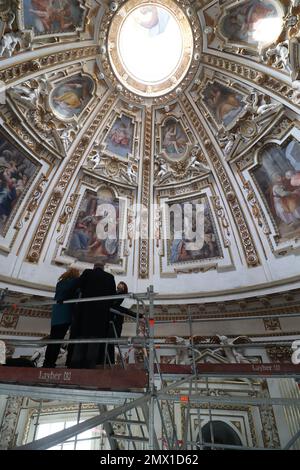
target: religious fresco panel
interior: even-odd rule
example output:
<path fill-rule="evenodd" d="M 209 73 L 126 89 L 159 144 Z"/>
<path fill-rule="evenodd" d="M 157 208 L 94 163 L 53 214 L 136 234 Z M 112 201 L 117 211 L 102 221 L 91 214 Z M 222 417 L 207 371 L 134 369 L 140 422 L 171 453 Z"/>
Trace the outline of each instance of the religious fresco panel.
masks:
<path fill-rule="evenodd" d="M 227 128 L 233 125 L 242 114 L 246 105 L 243 101 L 243 95 L 234 90 L 216 81 L 207 85 L 203 92 L 203 101 L 212 116 L 219 126 L 223 126 Z"/>
<path fill-rule="evenodd" d="M 273 26 L 267 22 L 270 20 L 281 20 L 283 11 L 278 2 L 273 0 L 263 1 L 265 0 L 250 0 L 245 2 L 240 2 L 227 10 L 228 11 L 221 22 L 220 28 L 221 34 L 231 42 L 240 44 L 243 43 L 254 46 L 258 45 L 260 41 L 259 38 L 265 37 L 263 29 Z M 268 42 L 267 36 L 265 41 Z"/>
<path fill-rule="evenodd" d="M 169 118 L 171 119 L 167 119 L 161 131 L 161 150 L 165 152 L 168 157 L 172 159 L 177 159 L 185 155 L 188 148 L 189 142 L 188 138 L 180 122 L 173 118 Z"/>
<path fill-rule="evenodd" d="M 36 35 L 49 35 L 74 32 L 78 28 L 82 28 L 84 19 L 84 11 L 80 5 L 80 0 L 23 0 L 23 19 L 25 29 L 32 29 Z"/>
<path fill-rule="evenodd" d="M 82 262 L 95 263 L 103 261 L 112 264 L 119 264 L 120 238 L 119 233 L 120 215 L 119 201 L 113 197 L 110 193 L 107 194 L 101 190 L 97 195 L 87 192 L 82 200 L 77 218 L 73 229 L 71 233 L 67 249 L 65 254 L 73 257 Z"/>
<path fill-rule="evenodd" d="M 94 81 L 89 76 L 75 75 L 59 83 L 55 86 L 50 95 L 50 105 L 56 115 L 61 119 L 71 119 L 79 116 L 89 102 L 91 100 L 94 88 Z"/>
<path fill-rule="evenodd" d="M 0 134 L 0 235 L 5 236 L 16 211 L 23 197 L 27 192 L 38 170 L 38 165 L 26 156 L 25 152 L 20 150 L 15 146 L 10 143 L 10 141 Z"/>
<path fill-rule="evenodd" d="M 134 124 L 130 117 L 123 115 L 116 119 L 105 140 L 106 150 L 112 154 L 125 158 L 132 153 L 133 149 L 134 129 Z"/>
<path fill-rule="evenodd" d="M 281 241 L 300 237 L 300 143 L 293 138 L 280 146 L 276 143 L 265 146 L 260 155 L 260 166 L 253 171 L 254 178 L 267 207 L 272 215 L 277 227 Z"/>
<path fill-rule="evenodd" d="M 168 264 L 174 264 L 188 262 L 192 262 L 215 259 L 223 256 L 219 239 L 207 198 L 200 197 L 189 201 L 168 204 L 169 209 L 175 204 L 180 207 L 179 227 L 182 227 L 182 233 L 178 232 L 178 218 L 176 223 L 175 218 L 171 212 L 170 217 L 170 227 L 168 244 Z"/>

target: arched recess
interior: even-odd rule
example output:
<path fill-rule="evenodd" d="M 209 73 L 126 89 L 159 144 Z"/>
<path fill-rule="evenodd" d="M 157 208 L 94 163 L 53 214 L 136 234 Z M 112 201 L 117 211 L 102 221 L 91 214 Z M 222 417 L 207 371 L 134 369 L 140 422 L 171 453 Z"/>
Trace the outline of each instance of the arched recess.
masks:
<path fill-rule="evenodd" d="M 228 424 L 222 421 L 219 420 L 206 423 L 201 430 L 202 434 L 202 442 L 198 433 L 197 441 L 200 446 L 201 442 L 206 443 L 211 443 L 219 445 L 223 444 L 233 446 L 243 446 L 242 442 L 236 431 Z M 203 446 L 203 450 L 211 450 L 210 446 Z M 218 447 L 219 450 L 223 448 Z"/>

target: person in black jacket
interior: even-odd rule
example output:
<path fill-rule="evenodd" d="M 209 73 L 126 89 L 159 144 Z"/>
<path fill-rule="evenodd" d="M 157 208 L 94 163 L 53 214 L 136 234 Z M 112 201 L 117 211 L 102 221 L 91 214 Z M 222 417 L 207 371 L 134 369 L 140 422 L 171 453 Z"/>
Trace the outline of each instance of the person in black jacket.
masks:
<path fill-rule="evenodd" d="M 116 299 L 113 304 L 111 309 L 112 315 L 110 322 L 108 336 L 110 338 L 120 338 L 124 321 L 124 315 L 126 315 L 136 319 L 136 313 L 122 306 L 124 299 Z M 128 285 L 122 281 L 117 284 L 117 294 L 120 295 L 124 294 L 124 295 L 128 294 Z M 108 352 L 109 360 L 110 364 L 115 364 L 115 345 L 108 345 Z M 140 313 L 139 318 L 144 318 Z M 122 314 L 115 313 L 116 311 Z"/>
<path fill-rule="evenodd" d="M 78 305 L 80 306 L 78 318 L 77 337 L 84 338 L 108 338 L 109 323 L 111 315 L 109 311 L 114 301 L 110 300 L 96 301 L 81 303 Z M 104 271 L 104 264 L 95 264 L 94 269 L 88 269 L 83 272 L 79 280 L 79 284 L 82 298 L 109 296 L 116 294 L 116 286 L 114 276 Z M 70 364 L 72 368 L 94 368 L 97 363 L 104 364 L 105 354 L 105 345 L 97 343 L 82 343 L 75 346 Z"/>
<path fill-rule="evenodd" d="M 74 299 L 78 298 L 79 294 L 79 278 L 80 272 L 75 268 L 71 268 L 60 276 L 59 280 L 56 286 L 55 296 L 54 298 L 58 303 L 52 306 L 50 339 L 63 339 L 65 336 L 71 325 L 73 314 L 76 308 L 76 304 L 65 304 L 59 303 L 65 300 Z M 60 344 L 49 344 L 46 349 L 45 358 L 43 365 L 44 368 L 54 368 L 60 352 L 61 346 Z"/>

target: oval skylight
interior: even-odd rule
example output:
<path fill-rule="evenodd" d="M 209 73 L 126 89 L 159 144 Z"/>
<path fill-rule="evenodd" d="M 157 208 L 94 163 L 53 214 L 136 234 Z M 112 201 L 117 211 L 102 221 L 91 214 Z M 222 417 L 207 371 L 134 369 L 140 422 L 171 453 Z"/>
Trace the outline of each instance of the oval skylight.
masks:
<path fill-rule="evenodd" d="M 178 4 L 172 0 L 158 0 L 154 3 L 147 0 L 127 0 L 116 13 L 111 23 L 107 42 L 109 59 L 114 73 L 123 86 L 136 94 L 147 97 L 155 97 L 167 94 L 175 89 L 184 78 L 189 70 L 193 56 L 194 43 L 192 30 L 189 20 Z"/>
<path fill-rule="evenodd" d="M 152 84 L 164 81 L 176 71 L 182 57 L 183 51 L 183 40 L 180 26 L 174 16 L 167 10 L 159 6 L 153 5 L 145 5 L 137 8 L 128 15 L 121 28 L 119 38 L 119 52 L 125 68 L 130 75 L 134 76 L 136 80 L 145 83 Z"/>

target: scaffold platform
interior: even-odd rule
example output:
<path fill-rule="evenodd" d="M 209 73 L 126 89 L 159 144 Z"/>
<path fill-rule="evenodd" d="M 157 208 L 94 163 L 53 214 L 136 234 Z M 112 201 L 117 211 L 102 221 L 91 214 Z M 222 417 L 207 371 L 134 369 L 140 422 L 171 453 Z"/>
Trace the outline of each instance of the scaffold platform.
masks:
<path fill-rule="evenodd" d="M 35 385 L 39 386 L 43 385 L 59 387 L 71 387 L 96 390 L 100 390 L 125 391 L 135 389 L 143 390 L 147 387 L 148 381 L 147 372 L 137 365 L 128 365 L 126 369 L 116 366 L 111 368 L 87 369 L 78 369 L 56 368 L 51 369 L 43 368 L 19 367 L 12 367 L 0 366 L 0 384 L 8 383 L 18 385 Z"/>

